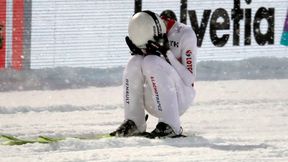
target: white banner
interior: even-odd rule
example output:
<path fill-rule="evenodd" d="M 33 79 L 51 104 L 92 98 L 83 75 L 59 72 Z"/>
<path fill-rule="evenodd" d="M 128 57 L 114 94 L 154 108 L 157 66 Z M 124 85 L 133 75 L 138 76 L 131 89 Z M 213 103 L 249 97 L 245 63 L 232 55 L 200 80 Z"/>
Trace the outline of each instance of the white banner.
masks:
<path fill-rule="evenodd" d="M 111 0 L 100 1 L 90 0 L 56 0 L 44 1 L 41 0 L 37 1 L 32 1 L 32 19 L 31 52 L 31 64 L 32 68 L 54 67 L 61 66 L 86 67 L 99 67 L 103 68 L 119 66 L 124 66 L 130 56 L 129 51 L 124 39 L 127 34 L 127 28 L 129 20 L 134 11 L 134 0 L 123 0 L 119 1 Z M 288 53 L 288 48 L 280 44 L 288 4 L 288 0 L 194 0 L 188 1 L 188 19 L 187 24 L 192 26 L 197 34 L 198 38 L 199 52 L 198 61 L 213 60 L 235 60 L 244 59 L 252 57 L 287 57 Z M 149 10 L 159 13 L 165 9 L 172 9 L 180 17 L 180 0 L 142 0 L 142 10 Z"/>

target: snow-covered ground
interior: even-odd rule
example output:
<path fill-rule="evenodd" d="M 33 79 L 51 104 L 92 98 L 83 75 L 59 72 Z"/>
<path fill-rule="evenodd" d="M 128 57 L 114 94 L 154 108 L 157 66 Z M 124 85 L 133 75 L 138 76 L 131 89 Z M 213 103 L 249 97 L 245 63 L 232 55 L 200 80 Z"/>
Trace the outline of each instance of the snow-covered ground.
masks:
<path fill-rule="evenodd" d="M 69 139 L 55 144 L 29 144 L 18 146 L 6 146 L 0 145 L 0 162 L 83 162 L 106 161 L 152 161 L 223 162 L 288 162 L 288 79 L 276 80 L 240 80 L 218 81 L 198 81 L 196 85 L 197 97 L 194 104 L 181 119 L 184 132 L 190 137 L 175 139 L 148 139 L 136 137 L 130 138 L 114 138 L 94 140 L 87 140 Z M 123 121 L 122 89 L 119 85 L 114 87 L 91 87 L 79 89 L 28 91 L 5 91 L 0 93 L 0 133 L 16 135 L 24 138 L 35 137 L 39 135 L 62 136 L 89 135 L 113 131 Z M 148 121 L 148 130 L 152 130 L 158 121 L 151 115 Z"/>
<path fill-rule="evenodd" d="M 119 67 L 109 68 L 104 68 L 62 67 L 52 68 L 34 69 L 24 70 L 20 72 L 10 69 L 0 70 L 0 92 L 11 91 L 36 90 L 51 90 L 68 89 L 85 88 L 93 86 L 95 87 L 118 86 L 122 85 L 122 78 L 123 66 Z M 202 61 L 197 63 L 197 81 L 203 81 L 228 80 L 250 79 L 288 79 L 288 58 L 264 57 L 256 57 L 247 59 L 235 61 Z"/>

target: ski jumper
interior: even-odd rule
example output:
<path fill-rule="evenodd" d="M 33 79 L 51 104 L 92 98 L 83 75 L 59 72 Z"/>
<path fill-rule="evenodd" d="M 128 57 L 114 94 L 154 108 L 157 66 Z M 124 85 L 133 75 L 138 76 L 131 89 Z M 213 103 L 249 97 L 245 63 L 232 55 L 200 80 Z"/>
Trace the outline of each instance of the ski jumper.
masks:
<path fill-rule="evenodd" d="M 167 34 L 169 42 L 170 48 L 167 52 L 167 56 L 172 65 L 170 65 L 164 58 L 154 55 L 149 55 L 145 56 L 139 55 L 133 55 L 129 60 L 123 74 L 123 96 L 124 104 L 125 120 L 133 120 L 140 131 L 146 131 L 145 110 L 159 119 L 159 122 L 163 122 L 171 126 L 174 131 L 178 134 L 181 133 L 180 116 L 189 108 L 195 97 L 195 92 L 194 85 L 196 74 L 197 37 L 191 27 L 176 21 L 175 23 Z"/>

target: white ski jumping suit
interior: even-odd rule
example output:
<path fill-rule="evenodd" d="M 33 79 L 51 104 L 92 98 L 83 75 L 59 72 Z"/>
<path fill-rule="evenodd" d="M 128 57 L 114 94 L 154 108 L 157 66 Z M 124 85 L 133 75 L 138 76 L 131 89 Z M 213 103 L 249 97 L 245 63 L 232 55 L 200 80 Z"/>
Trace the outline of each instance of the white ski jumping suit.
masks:
<path fill-rule="evenodd" d="M 167 34 L 169 42 L 170 48 L 167 52 L 167 55 L 171 65 L 163 58 L 155 55 L 149 55 L 145 56 L 139 55 L 133 55 L 128 62 L 123 75 L 123 93 L 125 117 L 126 120 L 133 120 L 140 131 L 146 131 L 145 110 L 155 117 L 159 118 L 159 122 L 163 122 L 171 126 L 174 131 L 177 134 L 181 133 L 180 116 L 186 111 L 193 101 L 195 97 L 195 92 L 194 85 L 196 74 L 197 37 L 191 27 L 188 26 L 179 22 L 175 22 L 175 23 Z"/>

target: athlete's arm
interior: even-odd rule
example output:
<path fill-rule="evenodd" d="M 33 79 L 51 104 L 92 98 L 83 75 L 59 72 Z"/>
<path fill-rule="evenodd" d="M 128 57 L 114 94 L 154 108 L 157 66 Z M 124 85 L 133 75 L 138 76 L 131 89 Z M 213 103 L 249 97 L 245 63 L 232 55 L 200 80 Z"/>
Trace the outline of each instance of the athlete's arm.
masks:
<path fill-rule="evenodd" d="M 181 40 L 181 53 L 182 63 L 190 72 L 194 77 L 195 78 L 196 78 L 196 74 L 197 54 L 197 39 L 196 35 L 194 31 L 190 29 L 191 30 L 185 30 L 188 32 L 185 32 Z"/>
<path fill-rule="evenodd" d="M 191 30 L 187 31 L 181 40 L 181 47 L 180 45 L 181 51 L 181 60 L 182 64 L 179 62 L 170 50 L 167 52 L 167 56 L 171 63 L 171 64 L 175 69 L 186 85 L 189 86 L 193 85 L 195 81 L 196 75 L 196 65 L 197 45 L 197 39 L 195 33 Z"/>
<path fill-rule="evenodd" d="M 171 66 L 173 66 L 183 81 L 187 86 L 190 86 L 194 83 L 195 79 L 194 75 L 192 75 L 190 71 L 177 60 L 173 53 L 169 50 L 167 52 L 167 56 L 170 62 L 171 62 Z"/>

